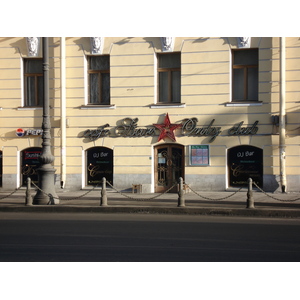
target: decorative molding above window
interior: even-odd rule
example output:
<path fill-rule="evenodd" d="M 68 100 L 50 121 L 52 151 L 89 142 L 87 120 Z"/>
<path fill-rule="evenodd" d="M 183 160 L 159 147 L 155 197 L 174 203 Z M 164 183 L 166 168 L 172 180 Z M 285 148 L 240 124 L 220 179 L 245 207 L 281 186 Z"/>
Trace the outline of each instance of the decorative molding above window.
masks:
<path fill-rule="evenodd" d="M 239 37 L 237 38 L 238 42 L 238 48 L 250 48 L 251 44 L 251 37 Z"/>
<path fill-rule="evenodd" d="M 28 56 L 33 57 L 34 57 L 38 56 L 40 44 L 40 38 L 38 37 L 26 37 L 26 41 L 27 45 Z"/>
<path fill-rule="evenodd" d="M 174 43 L 175 39 L 174 37 L 161 37 L 162 49 L 165 52 L 169 51 L 173 51 L 174 47 Z"/>
<path fill-rule="evenodd" d="M 91 46 L 91 53 L 94 54 L 102 54 L 104 41 L 104 37 L 92 37 L 90 38 Z"/>

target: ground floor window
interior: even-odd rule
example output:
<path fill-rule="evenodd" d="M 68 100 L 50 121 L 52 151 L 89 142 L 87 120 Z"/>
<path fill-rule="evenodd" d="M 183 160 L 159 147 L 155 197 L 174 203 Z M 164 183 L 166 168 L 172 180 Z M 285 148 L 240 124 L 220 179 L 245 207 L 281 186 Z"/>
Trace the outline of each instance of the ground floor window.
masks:
<path fill-rule="evenodd" d="M 101 185 L 103 176 L 108 182 L 113 185 L 113 150 L 109 148 L 103 147 L 93 147 L 86 150 L 86 173 L 87 185 Z"/>
<path fill-rule="evenodd" d="M 26 185 L 27 181 L 27 178 L 30 177 L 32 182 L 33 182 L 38 185 L 38 174 L 37 170 L 40 165 L 39 158 L 43 149 L 40 147 L 32 147 L 30 148 L 24 149 L 21 153 L 21 181 L 22 185 Z"/>
<path fill-rule="evenodd" d="M 248 145 L 243 145 L 234 147 L 228 150 L 227 160 L 228 166 L 228 185 L 234 187 L 240 187 L 247 186 L 248 178 L 252 178 L 252 179 L 258 186 L 263 187 L 263 150 L 257 147 L 252 146 Z"/>

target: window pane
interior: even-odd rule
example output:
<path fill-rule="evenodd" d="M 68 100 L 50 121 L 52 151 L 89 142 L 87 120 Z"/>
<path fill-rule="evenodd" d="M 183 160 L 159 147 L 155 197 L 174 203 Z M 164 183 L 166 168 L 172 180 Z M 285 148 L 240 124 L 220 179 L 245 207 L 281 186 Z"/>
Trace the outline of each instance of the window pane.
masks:
<path fill-rule="evenodd" d="M 159 72 L 159 102 L 168 102 L 168 72 Z"/>
<path fill-rule="evenodd" d="M 89 78 L 90 78 L 89 84 L 90 82 L 89 88 L 90 92 L 89 103 L 94 104 L 100 103 L 99 102 L 100 89 L 99 84 L 99 74 L 90 74 Z"/>
<path fill-rule="evenodd" d="M 246 50 L 241 50 L 235 51 L 233 52 L 234 56 L 234 65 L 257 65 L 258 63 L 258 49 L 248 49 Z"/>
<path fill-rule="evenodd" d="M 35 96 L 35 77 L 26 77 L 26 105 L 29 106 L 35 106 L 36 101 Z"/>
<path fill-rule="evenodd" d="M 159 68 L 180 68 L 181 66 L 181 64 L 180 53 L 172 53 L 170 54 L 160 54 L 158 57 L 158 64 Z"/>
<path fill-rule="evenodd" d="M 43 72 L 42 60 L 31 59 L 27 59 L 25 62 L 25 73 L 30 74 L 38 74 L 36 73 L 42 74 Z"/>
<path fill-rule="evenodd" d="M 233 72 L 233 99 L 236 100 L 244 100 L 244 69 L 234 69 Z"/>
<path fill-rule="evenodd" d="M 175 71 L 173 72 L 172 73 L 172 102 L 180 102 L 181 78 L 181 72 L 179 71 Z"/>
<path fill-rule="evenodd" d="M 109 104 L 110 102 L 110 74 L 108 73 L 102 73 L 102 101 L 100 101 L 104 104 Z"/>
<path fill-rule="evenodd" d="M 90 56 L 90 70 L 109 70 L 109 56 Z"/>
<path fill-rule="evenodd" d="M 258 99 L 258 69 L 256 68 L 249 68 L 248 71 L 248 99 L 246 100 L 253 100 L 257 101 Z"/>

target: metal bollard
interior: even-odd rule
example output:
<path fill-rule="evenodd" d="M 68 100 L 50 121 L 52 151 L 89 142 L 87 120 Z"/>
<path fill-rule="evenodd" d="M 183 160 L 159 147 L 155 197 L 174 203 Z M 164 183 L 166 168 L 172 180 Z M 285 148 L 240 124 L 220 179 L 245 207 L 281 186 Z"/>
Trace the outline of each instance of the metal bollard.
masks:
<path fill-rule="evenodd" d="M 103 177 L 102 182 L 102 187 L 100 201 L 100 206 L 107 206 L 107 202 L 106 187 L 106 179 L 107 178 Z"/>
<path fill-rule="evenodd" d="M 252 189 L 252 178 L 249 178 L 248 180 L 248 184 L 247 201 L 247 208 L 252 209 L 256 208 L 254 206 L 253 192 Z"/>
<path fill-rule="evenodd" d="M 29 177 L 28 176 L 27 181 L 26 194 L 25 201 L 25 205 L 27 206 L 31 206 L 33 203 L 33 199 L 31 193 L 31 178 Z"/>
<path fill-rule="evenodd" d="M 178 199 L 178 207 L 185 207 L 184 191 L 183 190 L 183 179 L 181 176 L 179 179 L 179 184 Z"/>

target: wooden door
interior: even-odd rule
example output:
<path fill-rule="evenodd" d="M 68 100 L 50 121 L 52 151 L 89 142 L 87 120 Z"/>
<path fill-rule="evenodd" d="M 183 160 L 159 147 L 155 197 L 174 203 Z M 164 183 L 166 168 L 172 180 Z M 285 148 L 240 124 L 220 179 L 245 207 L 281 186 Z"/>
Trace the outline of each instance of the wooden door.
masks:
<path fill-rule="evenodd" d="M 163 145 L 155 147 L 155 192 L 160 193 L 165 192 L 175 184 L 178 183 L 179 178 L 184 176 L 184 148 L 182 145 L 167 144 Z M 177 192 L 177 184 L 176 186 L 169 191 L 171 192 Z"/>

